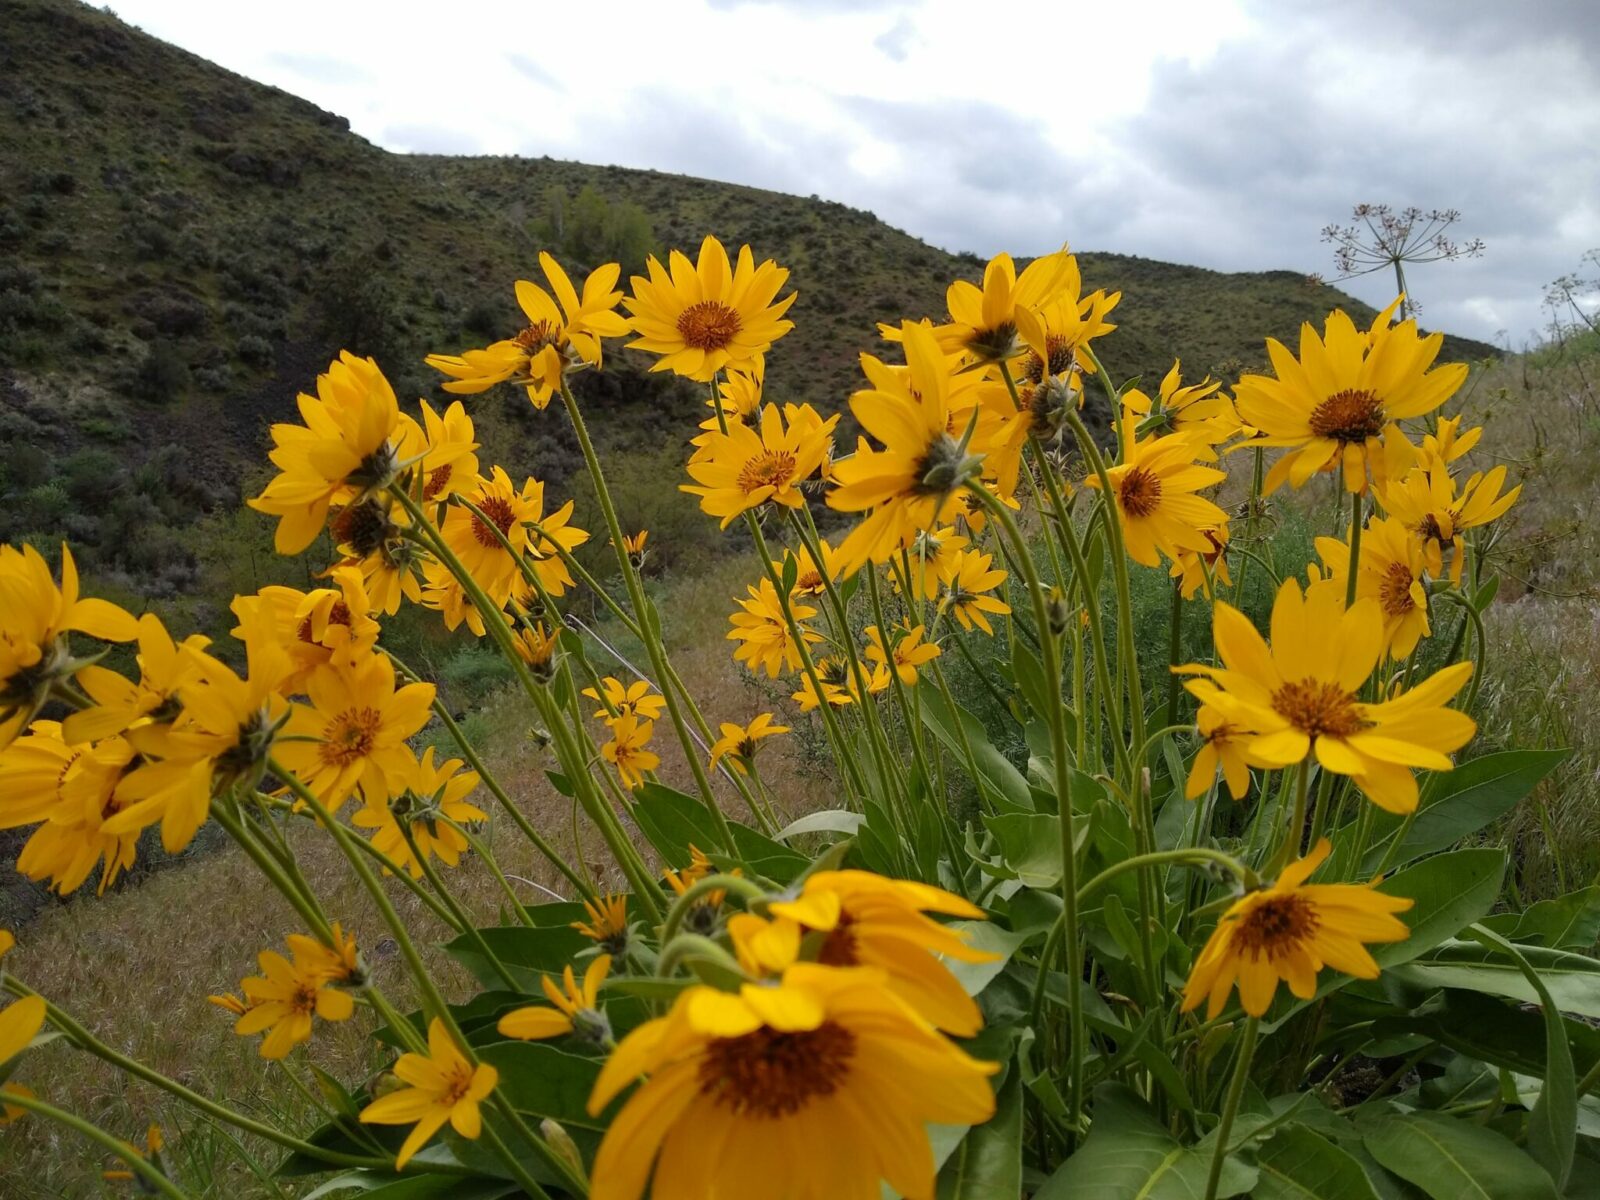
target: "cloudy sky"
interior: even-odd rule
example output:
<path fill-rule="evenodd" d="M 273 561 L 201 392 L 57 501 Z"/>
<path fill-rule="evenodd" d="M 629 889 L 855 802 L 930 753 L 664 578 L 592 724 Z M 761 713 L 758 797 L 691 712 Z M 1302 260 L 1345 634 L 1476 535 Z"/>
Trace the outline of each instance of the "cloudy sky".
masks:
<path fill-rule="evenodd" d="M 1417 268 L 1407 276 L 1428 325 L 1520 346 L 1540 324 L 1541 289 L 1600 243 L 1600 21 L 1595 0 L 1346 0 L 1338 5 L 1269 4 L 1266 0 L 1039 0 L 662 0 L 561 4 L 545 0 L 458 0 L 448 5 L 296 0 L 249 6 L 205 0 L 119 0 L 117 14 L 158 36 L 348 117 L 355 131 L 392 151 L 540 155 L 685 173 L 843 201 L 946 249 L 1034 254 L 1062 243 L 1230 270 L 1277 268 L 1336 274 L 1319 231 L 1361 201 L 1460 209 L 1462 235 L 1487 242 L 1482 259 Z M 1393 297 L 1388 275 L 1343 285 L 1376 305 Z"/>

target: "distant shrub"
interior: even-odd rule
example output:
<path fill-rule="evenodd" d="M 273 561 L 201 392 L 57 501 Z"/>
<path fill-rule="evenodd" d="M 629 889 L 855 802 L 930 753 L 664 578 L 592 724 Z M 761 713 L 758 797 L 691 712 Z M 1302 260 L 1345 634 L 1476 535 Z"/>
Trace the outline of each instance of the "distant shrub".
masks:
<path fill-rule="evenodd" d="M 247 334 L 239 339 L 235 348 L 238 358 L 248 365 L 258 368 L 266 368 L 271 366 L 275 359 L 275 351 L 272 343 L 265 338 L 254 334 Z"/>
<path fill-rule="evenodd" d="M 139 398 L 163 403 L 183 398 L 188 393 L 191 383 L 189 367 L 181 352 L 169 342 L 159 341 L 149 347 L 132 380 L 132 389 Z"/>

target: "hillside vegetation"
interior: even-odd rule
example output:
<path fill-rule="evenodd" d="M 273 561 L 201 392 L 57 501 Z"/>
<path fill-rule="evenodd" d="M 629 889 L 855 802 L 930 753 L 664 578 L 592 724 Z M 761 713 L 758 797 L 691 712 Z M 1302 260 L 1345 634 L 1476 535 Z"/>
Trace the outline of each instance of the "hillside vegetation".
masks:
<path fill-rule="evenodd" d="M 979 259 L 935 249 L 863 212 L 834 203 L 660 173 L 528 159 L 391 155 L 350 133 L 345 119 L 212 65 L 74 0 L 0 0 L 0 540 L 70 538 L 96 576 L 164 597 L 256 587 L 275 575 L 262 521 L 229 515 L 259 480 L 268 424 L 292 412 L 293 398 L 342 346 L 378 357 L 401 394 L 440 395 L 421 357 L 507 335 L 521 324 L 510 283 L 534 271 L 538 249 L 549 247 L 578 270 L 612 257 L 637 270 L 648 252 L 696 244 L 707 230 L 791 267 L 797 330 L 774 350 L 768 376 L 784 394 L 838 410 L 859 378 L 857 358 L 873 322 L 942 311 L 946 283 L 979 274 Z M 1113 371 L 1159 378 L 1174 347 L 1190 372 L 1230 375 L 1260 359 L 1263 332 L 1285 337 L 1335 304 L 1369 316 L 1361 303 L 1288 272 L 1231 275 L 1119 255 L 1081 253 L 1087 284 L 1123 290 Z M 702 397 L 619 352 L 614 369 L 578 382 L 613 463 L 619 451 L 677 443 Z M 564 484 L 576 456 L 569 430 L 528 410 L 478 421 L 487 459 Z M 1480 343 L 1450 341 L 1447 354 L 1473 359 L 1493 352 Z M 658 464 L 647 458 L 634 469 L 658 480 Z"/>

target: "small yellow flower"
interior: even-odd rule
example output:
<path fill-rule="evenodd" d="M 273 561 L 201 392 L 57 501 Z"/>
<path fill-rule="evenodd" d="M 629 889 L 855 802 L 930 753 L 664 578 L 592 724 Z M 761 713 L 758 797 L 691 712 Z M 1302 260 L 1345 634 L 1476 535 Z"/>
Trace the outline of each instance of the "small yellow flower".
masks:
<path fill-rule="evenodd" d="M 802 662 L 798 643 L 793 639 L 776 589 L 767 577 L 757 584 L 748 586 L 748 599 L 736 601 L 741 609 L 729 618 L 733 627 L 727 635 L 727 640 L 739 642 L 733 656 L 736 661 L 744 662 L 750 670 L 764 669 L 770 678 L 776 678 L 781 672 L 797 670 Z M 791 601 L 791 612 L 806 644 L 821 642 L 821 635 L 805 627 L 803 622 L 817 613 L 814 607 Z"/>
<path fill-rule="evenodd" d="M 549 975 L 541 975 L 541 986 L 553 1007 L 531 1006 L 515 1009 L 500 1018 L 496 1029 L 504 1036 L 524 1040 L 540 1040 L 571 1034 L 581 1025 L 585 1032 L 610 1032 L 598 1007 L 598 992 L 609 972 L 612 961 L 611 955 L 601 954 L 589 964 L 580 987 L 570 964 L 564 967 L 562 987 L 555 985 Z"/>
<path fill-rule="evenodd" d="M 1332 851 L 1326 837 L 1305 857 L 1286 868 L 1272 886 L 1248 893 L 1227 909 L 1194 965 L 1184 990 L 1183 1011 L 1190 1011 L 1207 1001 L 1207 1020 L 1218 1018 L 1236 981 L 1242 1008 L 1253 1018 L 1266 1014 L 1281 978 L 1296 996 L 1307 1001 L 1316 995 L 1316 975 L 1326 966 L 1361 979 L 1377 979 L 1380 970 L 1363 944 L 1403 941 L 1411 931 L 1395 914 L 1413 907 L 1413 899 L 1383 895 L 1369 885 L 1337 884 L 1309 885 L 1304 882 Z"/>
<path fill-rule="evenodd" d="M 635 535 L 624 535 L 622 548 L 634 570 L 638 571 L 642 570 L 648 554 L 646 543 L 649 537 L 649 530 L 641 530 Z"/>
<path fill-rule="evenodd" d="M 960 551 L 951 565 L 945 582 L 946 594 L 942 604 L 948 607 L 965 630 L 970 631 L 975 625 L 992 637 L 993 629 L 985 614 L 1006 615 L 1012 611 L 1008 604 L 991 593 L 1006 581 L 1006 571 L 991 568 L 992 556 L 975 551 Z"/>
<path fill-rule="evenodd" d="M 1152 568 L 1160 564 L 1159 553 L 1175 560 L 1181 551 L 1209 552 L 1213 546 L 1204 531 L 1225 525 L 1228 516 L 1214 503 L 1194 493 L 1224 480 L 1224 472 L 1194 463 L 1198 443 L 1181 433 L 1138 441 L 1133 438 L 1131 423 L 1124 422 L 1124 460 L 1107 472 L 1127 554 L 1136 562 Z M 1099 490 L 1101 483 L 1098 473 L 1090 473 L 1084 485 Z"/>
<path fill-rule="evenodd" d="M 630 788 L 641 786 L 645 781 L 645 772 L 652 771 L 660 765 L 660 757 L 646 748 L 653 735 L 653 721 L 640 719 L 630 714 L 608 722 L 612 738 L 600 747 L 602 757 L 615 766 L 624 784 Z"/>
<path fill-rule="evenodd" d="M 436 766 L 433 747 L 427 747 L 421 760 L 413 760 L 399 794 L 390 801 L 367 802 L 352 818 L 353 825 L 373 830 L 372 844 L 408 871 L 414 879 L 423 876 L 422 860 L 436 858 L 452 869 L 470 845 L 463 833 L 454 827 L 487 820 L 487 814 L 464 800 L 481 782 L 476 772 L 464 771 L 462 759 L 450 759 Z M 399 822 L 406 821 L 418 852 L 414 853 Z"/>
<path fill-rule="evenodd" d="M 159 1125 L 152 1123 L 147 1128 L 144 1151 L 140 1150 L 129 1143 L 123 1143 L 129 1153 L 147 1161 L 158 1171 L 165 1173 L 161 1160 L 161 1153 L 165 1147 L 164 1138 Z M 134 1182 L 139 1178 L 134 1171 L 128 1168 L 115 1168 L 102 1171 L 102 1179 L 108 1182 Z"/>
<path fill-rule="evenodd" d="M 1064 250 L 1034 259 L 1018 276 L 1010 254 L 1001 253 L 987 263 L 981 288 L 965 280 L 952 283 L 947 291 L 947 305 L 952 322 L 936 330 L 942 343 L 952 350 L 958 349 L 982 359 L 1004 361 L 1022 352 L 1026 344 L 1045 345 L 1046 337 L 1039 310 L 1069 292 L 1076 302 L 1080 277 L 1074 256 Z"/>
<path fill-rule="evenodd" d="M 285 732 L 299 740 L 285 740 L 278 750 L 279 759 L 326 805 L 335 811 L 358 787 L 369 803 L 381 804 L 403 787 L 415 762 L 405 742 L 429 721 L 436 688 L 430 683 L 409 683 L 397 689 L 394 665 L 385 655 L 373 653 L 352 667 L 331 664 L 312 675 L 307 685 L 311 707 L 296 705 Z"/>
<path fill-rule="evenodd" d="M 1214 447 L 1241 434 L 1242 426 L 1231 399 L 1220 391 L 1221 384 L 1208 378 L 1198 384 L 1182 387 L 1179 362 L 1175 361 L 1159 387 L 1159 409 L 1162 427 L 1171 432 L 1189 437 L 1195 443 L 1197 460 L 1210 463 L 1218 461 Z M 1127 391 L 1122 398 L 1125 414 L 1132 414 L 1135 423 L 1150 416 L 1156 407 L 1148 395 L 1136 388 Z"/>
<path fill-rule="evenodd" d="M 831 707 L 843 707 L 859 702 L 860 694 L 854 672 L 847 663 L 825 657 L 814 661 L 814 666 L 823 697 Z M 791 696 L 799 705 L 802 712 L 810 712 L 819 707 L 821 700 L 809 674 L 801 674 L 798 689 Z"/>
<path fill-rule="evenodd" d="M 584 900 L 584 907 L 589 918 L 587 922 L 574 922 L 571 927 L 606 949 L 613 955 L 619 955 L 626 949 L 629 936 L 629 925 L 627 917 L 627 899 L 625 895 L 613 893 L 594 901 Z"/>
<path fill-rule="evenodd" d="M 1376 601 L 1383 616 L 1383 650 L 1393 658 L 1404 659 L 1413 652 L 1421 638 L 1431 635 L 1426 591 L 1423 582 L 1424 557 L 1422 543 L 1398 518 L 1374 519 L 1364 528 L 1357 568 L 1356 598 Z M 1332 579 L 1343 589 L 1350 569 L 1350 544 L 1334 538 L 1317 537 L 1314 544 Z"/>
<path fill-rule="evenodd" d="M 343 352 L 318 379 L 316 398 L 303 393 L 298 397 L 303 424 L 280 423 L 271 427 L 275 448 L 269 456 L 280 472 L 249 505 L 256 510 L 279 518 L 274 544 L 280 554 L 291 555 L 304 551 L 324 528 L 331 504 L 358 501 L 384 488 L 394 478 L 400 464 L 397 434 L 401 429 L 396 398 L 389 383 L 373 360 Z"/>
<path fill-rule="evenodd" d="M 416 1123 L 397 1154 L 396 1169 L 402 1169 L 448 1120 L 457 1134 L 474 1141 L 482 1134 L 481 1103 L 498 1084 L 498 1073 L 490 1064 L 471 1064 L 437 1016 L 430 1024 L 428 1054 L 408 1053 L 401 1055 L 394 1068 L 394 1075 L 407 1086 L 376 1099 L 359 1113 L 362 1123 L 391 1125 Z"/>
<path fill-rule="evenodd" d="M 1507 472 L 1504 464 L 1470 476 L 1457 493 L 1456 484 L 1443 462 L 1436 458 L 1424 465 L 1412 468 L 1401 478 L 1378 487 L 1376 494 L 1383 511 L 1402 522 L 1421 541 L 1427 573 L 1436 579 L 1445 577 L 1443 557 L 1447 544 L 1453 551 L 1449 572 L 1450 580 L 1459 585 L 1464 565 L 1463 531 L 1488 524 L 1503 515 L 1517 501 L 1523 486 L 1519 484 L 1501 495 Z"/>
<path fill-rule="evenodd" d="M 601 680 L 600 686 L 604 694 L 604 703 L 593 714 L 594 718 L 609 719 L 618 716 L 633 715 L 651 720 L 659 719 L 665 710 L 666 704 L 665 698 L 660 692 L 652 692 L 652 686 L 648 680 L 638 680 L 630 685 L 624 685 L 620 680 L 608 676 Z M 586 687 L 581 694 L 597 701 L 601 700 L 601 691 Z"/>
<path fill-rule="evenodd" d="M 625 319 L 614 310 L 622 294 L 614 289 L 621 272 L 618 263 L 604 264 L 588 276 L 580 299 L 563 268 L 548 253 L 540 252 L 539 261 L 556 297 L 528 280 L 517 280 L 514 290 L 529 324 L 512 338 L 456 356 L 430 354 L 425 362 L 452 378 L 442 388 L 457 394 L 477 394 L 505 381 L 524 384 L 535 407 L 544 410 L 564 373 L 586 365 L 600 367 L 602 359 L 601 337 L 622 337 L 629 331 Z"/>
<path fill-rule="evenodd" d="M 1230 723 L 1214 708 L 1202 704 L 1197 713 L 1197 728 L 1203 740 L 1186 779 L 1185 796 L 1192 801 L 1204 794 L 1214 782 L 1219 765 L 1233 800 L 1242 800 L 1248 792 L 1250 780 L 1244 747 L 1250 736 L 1247 731 Z"/>
<path fill-rule="evenodd" d="M 45 559 L 30 545 L 0 545 L 0 751 L 13 741 L 43 705 L 57 676 L 74 668 L 64 636 L 74 631 L 107 641 L 127 642 L 138 636 L 139 626 L 129 613 L 105 600 L 80 597 L 78 575 L 71 552 L 63 543 L 60 587 L 56 585 Z"/>
<path fill-rule="evenodd" d="M 347 1020 L 354 1012 L 354 999 L 327 974 L 328 966 L 324 958 L 304 956 L 304 942 L 294 949 L 294 961 L 272 950 L 261 951 L 257 959 L 263 975 L 244 978 L 240 985 L 248 1006 L 240 1014 L 234 1031 L 243 1037 L 267 1031 L 260 1047 L 260 1056 L 271 1061 L 285 1058 L 293 1047 L 311 1038 L 314 1016 L 330 1022 Z"/>
<path fill-rule="evenodd" d="M 796 562 L 795 582 L 791 591 L 791 597 L 800 596 L 816 597 L 826 594 L 828 583 L 837 583 L 842 575 L 837 552 L 825 538 L 818 538 L 818 546 L 822 560 L 820 566 L 815 562 L 808 547 L 802 546 L 797 550 L 785 550 L 784 559 L 777 573 L 782 578 L 791 559 Z"/>
<path fill-rule="evenodd" d="M 460 401 L 451 402 L 442 418 L 426 399 L 419 400 L 424 424 L 419 428 L 410 422 L 415 435 L 402 443 L 402 453 L 407 459 L 422 456 L 416 467 L 421 479 L 421 499 L 425 502 L 440 503 L 467 487 L 478 477 L 479 465 L 475 451 L 479 445 L 472 420 Z M 402 422 L 411 421 L 402 414 Z"/>
<path fill-rule="evenodd" d="M 1225 523 L 1219 527 L 1200 531 L 1210 544 L 1209 550 L 1197 550 L 1180 547 L 1169 568 L 1169 577 L 1179 581 L 1180 592 L 1184 600 L 1192 599 L 1197 592 L 1203 592 L 1207 599 L 1211 599 L 1213 582 L 1220 582 L 1225 586 L 1231 586 L 1231 578 L 1225 553 L 1230 539 L 1229 527 Z"/>
<path fill-rule="evenodd" d="M 696 482 L 679 486 L 679 490 L 699 497 L 703 512 L 719 518 L 724 529 L 741 514 L 770 501 L 796 510 L 806 507 L 801 485 L 816 474 L 830 449 L 832 431 L 839 419 L 838 413 L 824 420 L 810 405 L 787 405 L 782 413 L 775 404 L 764 409 L 758 426 L 732 425 L 727 432 L 707 432 L 686 470 Z"/>
<path fill-rule="evenodd" d="M 745 727 L 731 722 L 722 722 L 719 726 L 720 736 L 711 748 L 710 765 L 714 768 L 726 758 L 734 769 L 743 775 L 756 756 L 759 740 L 789 732 L 789 727 L 774 724 L 773 714 L 769 712 L 756 715 Z"/>
<path fill-rule="evenodd" d="M 751 369 L 776 340 L 793 328 L 793 322 L 782 319 L 796 294 L 774 301 L 789 273 L 769 260 L 757 266 L 749 246 L 741 247 L 734 267 L 721 243 L 709 236 L 703 241 L 696 264 L 676 249 L 669 255 L 670 273 L 652 256 L 647 261 L 648 277 L 631 277 L 632 295 L 623 302 L 632 315 L 628 323 L 636 337 L 628 346 L 660 356 L 652 371 L 669 370 L 693 380 L 710 381 L 721 370 Z"/>
<path fill-rule="evenodd" d="M 559 631 L 547 630 L 541 622 L 519 621 L 514 627 L 516 634 L 515 649 L 518 655 L 531 669 L 535 679 L 540 682 L 547 682 L 554 674 L 555 655 L 559 644 Z"/>
<path fill-rule="evenodd" d="M 118 735 L 69 751 L 59 744 L 60 726 L 40 720 L 0 758 L 0 781 L 20 783 L 25 790 L 11 801 L 16 807 L 0 801 L 0 825 L 19 823 L 40 803 L 49 804 L 40 824 L 18 855 L 17 870 L 32 880 L 50 879 L 52 887 L 63 896 L 78 888 L 99 863 L 103 863 L 98 889 L 100 893 L 135 862 L 140 831 L 160 814 L 150 810 L 142 821 L 119 827 L 117 818 L 134 806 L 126 783 L 139 764 L 139 755 L 128 739 Z M 61 765 L 60 773 L 49 782 L 35 772 L 53 760 Z"/>
<path fill-rule="evenodd" d="M 881 692 L 889 686 L 891 669 L 904 686 L 911 687 L 917 683 L 917 668 L 942 654 L 941 648 L 935 643 L 922 643 L 925 627 L 919 624 L 908 629 L 902 628 L 891 630 L 892 645 L 886 649 L 882 635 L 876 625 L 865 627 L 868 643 L 865 652 L 866 660 L 873 665 L 873 672 L 868 686 L 870 692 Z"/>

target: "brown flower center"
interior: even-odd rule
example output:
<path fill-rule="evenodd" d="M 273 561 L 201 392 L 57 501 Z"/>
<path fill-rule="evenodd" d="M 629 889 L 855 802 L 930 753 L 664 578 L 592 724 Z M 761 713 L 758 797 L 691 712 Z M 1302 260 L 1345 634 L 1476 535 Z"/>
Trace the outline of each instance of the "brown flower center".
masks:
<path fill-rule="evenodd" d="M 1134 467 L 1123 476 L 1119 486 L 1119 501 L 1124 512 L 1130 517 L 1141 518 L 1149 516 L 1160 504 L 1162 493 L 1162 482 L 1156 474 L 1143 467 Z"/>
<path fill-rule="evenodd" d="M 818 953 L 818 962 L 828 966 L 845 967 L 855 966 L 860 964 L 858 940 L 854 931 L 854 920 L 848 913 L 842 912 L 834 929 L 829 932 Z"/>
<path fill-rule="evenodd" d="M 795 456 L 787 451 L 764 450 L 761 454 L 748 460 L 744 465 L 737 479 L 738 486 L 747 495 L 765 487 L 781 489 L 791 481 L 797 468 Z"/>
<path fill-rule="evenodd" d="M 351 625 L 351 614 L 346 601 L 340 600 L 334 603 L 328 612 L 327 623 L 347 626 Z M 318 644 L 313 634 L 313 618 L 308 615 L 298 626 L 298 639 L 309 644 Z"/>
<path fill-rule="evenodd" d="M 688 348 L 712 351 L 725 349 L 742 329 L 742 324 L 738 311 L 720 301 L 701 301 L 687 307 L 679 316 L 676 325 Z"/>
<path fill-rule="evenodd" d="M 773 1119 L 795 1115 L 814 1099 L 833 1094 L 849 1075 L 856 1048 L 856 1034 L 832 1021 L 826 1021 L 815 1030 L 785 1033 L 765 1027 L 740 1037 L 715 1039 L 708 1044 L 699 1071 L 699 1090 L 738 1114 Z"/>
<path fill-rule="evenodd" d="M 1069 370 L 1075 364 L 1075 350 L 1069 339 L 1061 335 L 1048 335 L 1046 342 L 1048 360 L 1042 359 L 1037 352 L 1030 350 L 1023 364 L 1024 377 L 1031 383 L 1037 385 L 1043 380 L 1048 364 L 1048 373 L 1053 376 Z"/>
<path fill-rule="evenodd" d="M 1443 541 L 1443 533 L 1436 515 L 1430 512 L 1422 520 L 1416 531 L 1423 541 Z"/>
<path fill-rule="evenodd" d="M 424 500 L 431 500 L 437 497 L 447 486 L 452 476 L 454 468 L 452 464 L 447 464 L 430 471 L 424 486 Z"/>
<path fill-rule="evenodd" d="M 470 1090 L 474 1073 L 470 1065 L 464 1064 L 454 1069 L 445 1079 L 439 1103 L 445 1106 L 452 1106 L 466 1098 Z"/>
<path fill-rule="evenodd" d="M 531 355 L 549 345 L 559 344 L 562 332 L 559 326 L 547 320 L 542 320 L 525 328 L 512 339 L 517 346 Z"/>
<path fill-rule="evenodd" d="M 969 348 L 984 357 L 994 359 L 1009 358 L 1017 350 L 1017 325 L 1011 321 L 1005 321 L 990 329 L 975 329 L 968 341 Z"/>
<path fill-rule="evenodd" d="M 378 504 L 369 501 L 346 507 L 339 511 L 332 523 L 334 536 L 338 545 L 348 545 L 357 557 L 367 557 L 382 548 L 390 533 L 391 526 L 386 513 Z"/>
<path fill-rule="evenodd" d="M 1295 728 L 1309 737 L 1330 736 L 1344 739 L 1371 726 L 1357 711 L 1355 697 L 1336 683 L 1313 679 L 1307 679 L 1298 682 L 1286 683 L 1272 697 L 1272 707 Z"/>
<path fill-rule="evenodd" d="M 1410 569 L 1405 563 L 1393 562 L 1387 568 L 1380 583 L 1379 593 L 1382 608 L 1387 616 L 1404 616 L 1412 612 L 1416 606 L 1411 593 L 1413 578 Z"/>
<path fill-rule="evenodd" d="M 1234 936 L 1235 944 L 1254 959 L 1266 954 L 1270 958 L 1283 956 L 1315 934 L 1319 924 L 1315 907 L 1303 897 L 1292 894 L 1275 895 L 1264 900 L 1239 919 Z"/>
<path fill-rule="evenodd" d="M 324 728 L 320 755 L 325 764 L 341 768 L 368 756 L 374 748 L 382 721 L 382 713 L 375 708 L 364 707 L 344 710 L 331 719 Z"/>
<path fill-rule="evenodd" d="M 477 505 L 483 517 L 474 515 L 472 530 L 474 538 L 479 544 L 489 548 L 501 548 L 501 540 L 482 518 L 487 517 L 501 535 L 508 536 L 515 518 L 514 511 L 509 500 L 500 496 L 491 496 L 484 499 Z"/>
<path fill-rule="evenodd" d="M 1310 428 L 1317 437 L 1332 439 L 1344 443 L 1361 443 L 1382 433 L 1385 422 L 1385 415 L 1379 396 L 1368 390 L 1347 390 L 1333 394 L 1315 407 L 1309 419 Z"/>
<path fill-rule="evenodd" d="M 293 1012 L 310 1015 L 315 1012 L 317 1004 L 317 986 L 313 983 L 301 981 L 287 1003 Z"/>

